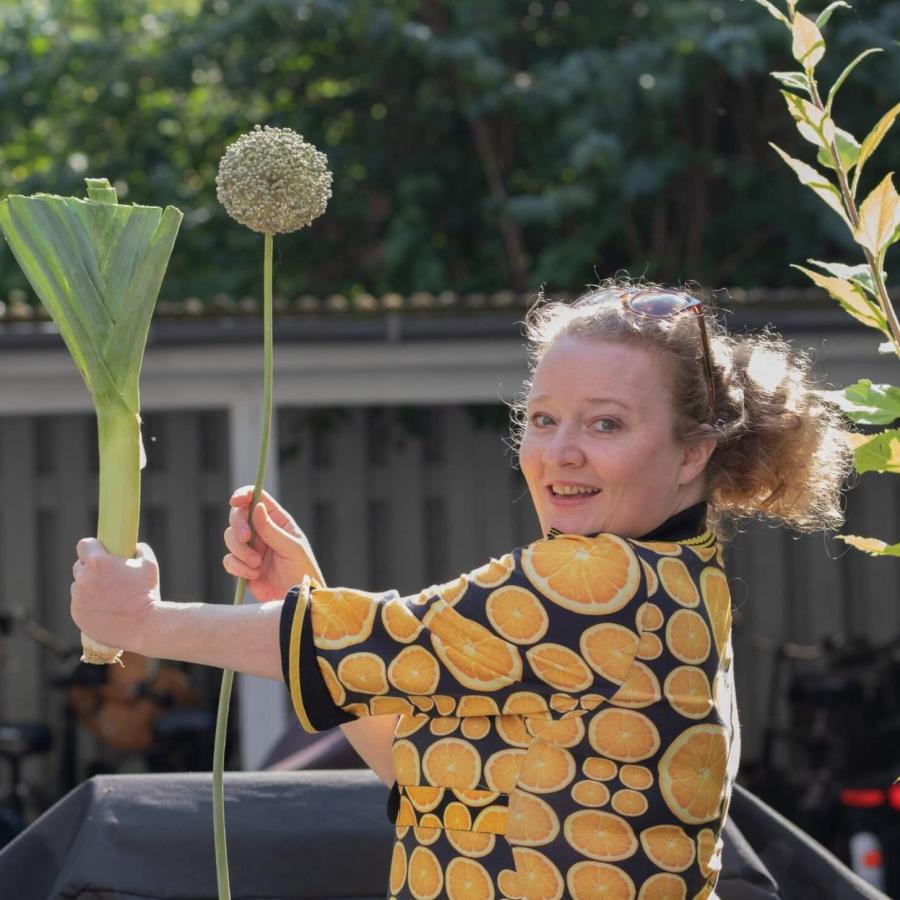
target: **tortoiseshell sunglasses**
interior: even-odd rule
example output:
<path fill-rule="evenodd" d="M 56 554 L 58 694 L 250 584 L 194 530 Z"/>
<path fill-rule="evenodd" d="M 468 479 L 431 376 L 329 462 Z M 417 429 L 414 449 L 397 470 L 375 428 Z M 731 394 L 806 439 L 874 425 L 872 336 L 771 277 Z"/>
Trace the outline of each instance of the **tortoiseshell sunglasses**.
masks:
<path fill-rule="evenodd" d="M 712 417 L 715 406 L 715 393 L 712 366 L 712 360 L 705 320 L 703 303 L 700 299 L 681 294 L 649 288 L 632 293 L 623 297 L 623 303 L 634 314 L 651 318 L 668 318 L 689 310 L 696 313 L 702 344 L 704 368 L 708 389 L 708 418 Z"/>

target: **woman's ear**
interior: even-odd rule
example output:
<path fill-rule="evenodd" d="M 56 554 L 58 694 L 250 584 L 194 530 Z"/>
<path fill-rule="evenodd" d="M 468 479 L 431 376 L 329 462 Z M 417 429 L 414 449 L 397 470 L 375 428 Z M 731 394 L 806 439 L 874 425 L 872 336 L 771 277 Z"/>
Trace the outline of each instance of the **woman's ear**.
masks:
<path fill-rule="evenodd" d="M 717 443 L 714 437 L 692 440 L 684 444 L 683 456 L 679 484 L 688 484 L 702 473 L 716 447 Z"/>

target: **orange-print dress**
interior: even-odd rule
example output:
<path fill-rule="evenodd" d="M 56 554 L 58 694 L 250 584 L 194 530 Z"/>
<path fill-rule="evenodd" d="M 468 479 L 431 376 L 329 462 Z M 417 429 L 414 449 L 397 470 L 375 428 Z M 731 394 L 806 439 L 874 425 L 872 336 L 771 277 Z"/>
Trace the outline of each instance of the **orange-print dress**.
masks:
<path fill-rule="evenodd" d="M 551 534 L 444 584 L 411 596 L 318 586 L 307 578 L 287 595 L 281 622 L 282 665 L 297 716 L 307 731 L 321 730 L 366 715 L 400 714 L 391 753 L 397 782 L 393 799 L 396 832 L 387 896 L 419 900 L 496 898 L 602 900 L 695 900 L 712 897 L 721 864 L 721 833 L 739 757 L 739 735 L 733 686 L 730 597 L 720 546 L 705 528 L 706 505 L 699 504 L 675 516 L 641 541 L 610 535 Z"/>

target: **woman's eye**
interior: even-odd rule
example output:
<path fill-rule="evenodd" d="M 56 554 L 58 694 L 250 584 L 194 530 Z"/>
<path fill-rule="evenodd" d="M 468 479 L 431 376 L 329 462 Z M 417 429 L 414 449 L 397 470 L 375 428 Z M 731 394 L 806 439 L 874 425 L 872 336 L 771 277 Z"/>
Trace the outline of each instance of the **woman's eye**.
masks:
<path fill-rule="evenodd" d="M 595 421 L 594 426 L 596 431 L 603 432 L 612 432 L 618 428 L 618 424 L 615 420 L 608 418 L 603 418 Z"/>
<path fill-rule="evenodd" d="M 546 423 L 540 420 L 546 420 L 552 423 L 552 419 L 548 415 L 540 413 L 536 413 L 531 416 L 531 421 L 535 426 L 540 427 L 545 427 Z"/>

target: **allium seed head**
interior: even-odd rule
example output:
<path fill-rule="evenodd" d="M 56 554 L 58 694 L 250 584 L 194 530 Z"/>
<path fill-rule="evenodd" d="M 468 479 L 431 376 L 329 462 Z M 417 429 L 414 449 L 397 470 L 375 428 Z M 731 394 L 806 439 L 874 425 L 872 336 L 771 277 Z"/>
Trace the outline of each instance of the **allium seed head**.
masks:
<path fill-rule="evenodd" d="M 242 136 L 227 148 L 220 161 L 216 182 L 218 198 L 232 218 L 253 230 L 269 234 L 289 233 L 308 225 L 324 212 L 331 193 L 332 175 L 328 168 L 326 156 L 291 129 L 256 125 L 253 131 Z"/>

